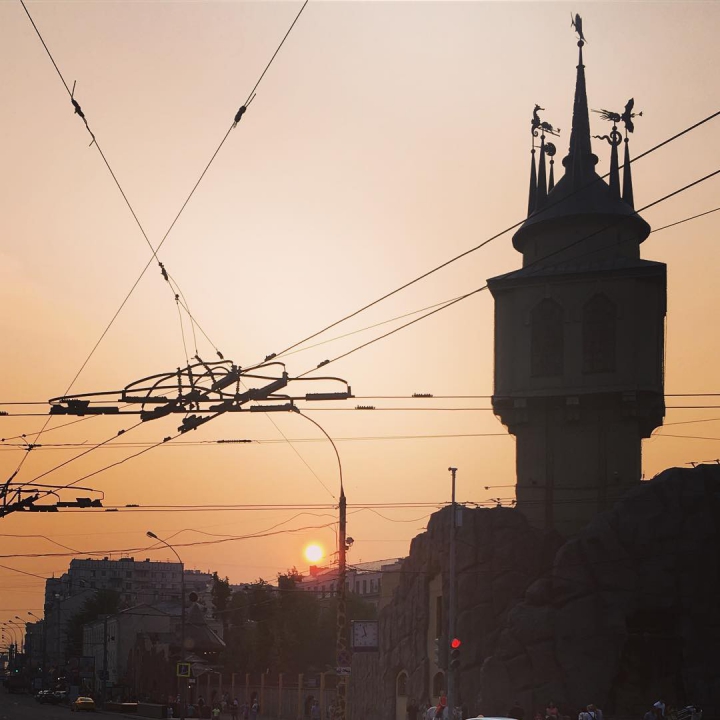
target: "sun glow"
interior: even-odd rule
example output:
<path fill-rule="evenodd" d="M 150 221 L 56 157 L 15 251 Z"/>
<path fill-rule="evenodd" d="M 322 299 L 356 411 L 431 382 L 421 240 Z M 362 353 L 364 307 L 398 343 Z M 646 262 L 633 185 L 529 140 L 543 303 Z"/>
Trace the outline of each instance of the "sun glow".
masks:
<path fill-rule="evenodd" d="M 316 544 L 311 544 L 306 547 L 304 551 L 304 555 L 306 559 L 310 562 L 315 563 L 322 559 L 324 555 L 323 549 L 320 545 Z"/>

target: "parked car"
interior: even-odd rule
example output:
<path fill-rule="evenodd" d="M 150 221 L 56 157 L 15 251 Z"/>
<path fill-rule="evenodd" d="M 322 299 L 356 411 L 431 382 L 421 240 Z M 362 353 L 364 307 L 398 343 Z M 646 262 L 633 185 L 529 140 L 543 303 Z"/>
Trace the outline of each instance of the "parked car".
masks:
<path fill-rule="evenodd" d="M 93 698 L 80 696 L 75 700 L 71 703 L 70 707 L 71 711 L 76 711 L 94 712 L 96 709 Z"/>

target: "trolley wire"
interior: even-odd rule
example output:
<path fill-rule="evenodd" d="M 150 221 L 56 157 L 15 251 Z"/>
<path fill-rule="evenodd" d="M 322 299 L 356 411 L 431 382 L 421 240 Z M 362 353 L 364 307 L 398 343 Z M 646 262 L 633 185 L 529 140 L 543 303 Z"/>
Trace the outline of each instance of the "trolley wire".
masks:
<path fill-rule="evenodd" d="M 277 353 L 273 354 L 273 357 L 279 357 L 314 338 L 402 291 L 446 267 L 486 246 L 490 243 L 524 224 L 526 217 L 491 236 L 475 246 L 453 257 L 354 311 L 335 321 L 321 329 L 294 343 Z M 720 116 L 720 109 L 710 115 L 696 122 L 638 155 L 630 160 L 631 164 L 645 157 L 708 122 Z M 538 211 L 539 214 L 545 213 L 557 205 L 566 201 L 578 193 L 582 192 L 596 183 L 609 176 L 608 172 L 564 197 L 546 204 L 544 208 Z M 639 212 L 647 208 L 642 208 Z"/>
<path fill-rule="evenodd" d="M 344 358 L 394 334 L 485 290 L 490 286 L 486 283 L 478 288 L 447 302 L 447 303 L 420 316 L 337 356 L 322 362 L 317 366 L 297 375 L 299 379 L 320 368 Z M 561 253 L 626 221 L 626 217 L 614 222 L 575 241 L 564 247 L 551 252 L 524 266 L 523 271 L 544 262 L 549 258 Z M 717 169 L 665 195 L 635 211 L 638 214 L 698 185 L 720 174 L 720 169 Z M 583 255 L 594 254 L 599 250 L 595 249 Z M 707 119 L 720 115 L 720 110 L 719 112 Z M 657 148 L 670 141 L 669 140 L 657 146 Z"/>
<path fill-rule="evenodd" d="M 69 95 L 76 114 L 81 118 L 97 149 L 151 251 L 152 255 L 131 287 L 129 291 L 72 379 L 64 394 L 68 394 L 114 323 L 153 261 L 157 262 L 163 276 L 173 290 L 173 282 L 176 289 L 174 293 L 178 308 L 182 305 L 193 326 L 197 326 L 222 360 L 223 355 L 191 313 L 183 295 L 182 303 L 178 296 L 182 295 L 176 282 L 172 281 L 163 264 L 159 259 L 158 252 L 164 244 L 175 225 L 231 133 L 252 101 L 259 86 L 306 6 L 309 0 L 305 1 L 253 88 L 246 101 L 237 112 L 232 123 L 206 165 L 157 247 L 153 246 L 146 232 L 90 126 L 84 112 L 74 96 L 74 91 L 68 85 L 38 27 L 28 10 L 24 0 L 20 0 L 22 6 L 62 83 Z M 11 480 L 19 473 L 29 455 L 25 455 L 12 475 Z M 35 441 L 41 437 L 50 421 L 49 416 L 41 429 L 35 435 Z"/>

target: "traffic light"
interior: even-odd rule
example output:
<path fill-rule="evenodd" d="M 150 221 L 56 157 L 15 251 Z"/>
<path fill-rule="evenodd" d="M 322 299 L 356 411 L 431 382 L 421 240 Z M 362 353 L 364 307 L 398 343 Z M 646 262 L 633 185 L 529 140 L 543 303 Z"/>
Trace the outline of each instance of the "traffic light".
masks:
<path fill-rule="evenodd" d="M 460 654 L 461 640 L 458 638 L 453 638 L 450 644 L 451 648 L 450 653 L 450 670 L 457 670 L 460 665 Z"/>

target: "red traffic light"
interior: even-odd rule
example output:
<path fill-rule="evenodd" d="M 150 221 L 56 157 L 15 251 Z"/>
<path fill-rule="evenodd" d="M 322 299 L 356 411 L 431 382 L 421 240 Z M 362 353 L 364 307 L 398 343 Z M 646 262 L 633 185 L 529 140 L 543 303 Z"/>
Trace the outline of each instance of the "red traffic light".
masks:
<path fill-rule="evenodd" d="M 457 638 L 453 638 L 451 642 L 451 648 L 453 649 L 457 649 L 462 645 L 461 640 Z"/>

